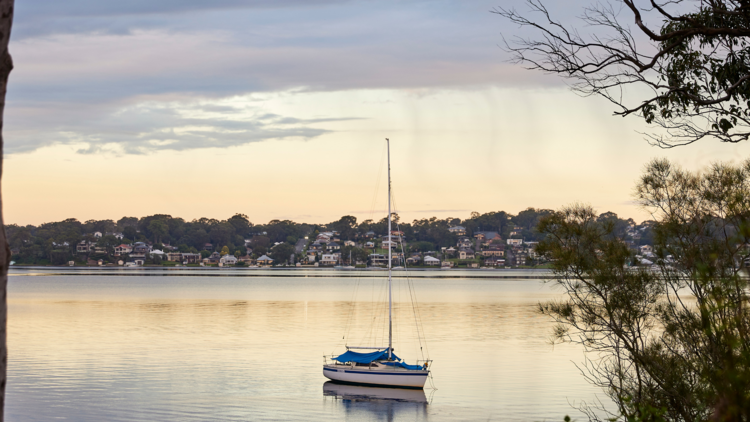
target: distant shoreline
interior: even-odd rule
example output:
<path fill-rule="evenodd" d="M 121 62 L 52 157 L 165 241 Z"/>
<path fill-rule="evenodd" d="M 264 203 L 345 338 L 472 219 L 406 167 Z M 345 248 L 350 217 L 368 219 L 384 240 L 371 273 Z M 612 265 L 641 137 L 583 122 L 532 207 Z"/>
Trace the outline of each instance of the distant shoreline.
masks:
<path fill-rule="evenodd" d="M 12 265 L 9 269 L 47 269 L 70 270 L 89 269 L 102 270 L 106 269 L 139 270 L 224 270 L 243 271 L 266 270 L 331 270 L 339 272 L 380 271 L 386 271 L 388 268 L 369 267 L 343 270 L 332 267 L 317 267 L 313 266 L 291 267 L 239 267 L 193 266 L 139 266 L 135 267 L 115 266 L 85 266 L 21 265 Z M 440 267 L 432 268 L 418 267 L 403 269 L 393 269 L 393 272 L 414 271 L 488 271 L 496 272 L 513 271 L 550 271 L 546 268 L 454 268 L 444 269 Z"/>

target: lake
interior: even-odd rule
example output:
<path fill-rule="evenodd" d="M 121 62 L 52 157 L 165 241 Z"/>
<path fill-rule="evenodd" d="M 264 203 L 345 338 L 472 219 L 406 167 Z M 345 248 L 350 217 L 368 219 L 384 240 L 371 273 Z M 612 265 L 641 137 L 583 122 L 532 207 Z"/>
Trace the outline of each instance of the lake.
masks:
<path fill-rule="evenodd" d="M 422 391 L 345 386 L 328 383 L 322 374 L 323 356 L 345 352 L 344 345 L 387 344 L 387 307 L 384 303 L 384 272 L 372 271 L 226 269 L 210 268 L 143 269 L 117 268 L 69 269 L 12 269 L 9 281 L 9 353 L 6 413 L 7 421 L 70 421 L 337 420 L 447 420 L 561 421 L 565 415 L 584 420 L 576 405 L 607 399 L 601 391 L 587 384 L 574 365 L 583 361 L 581 348 L 571 345 L 550 345 L 552 322 L 535 312 L 537 303 L 559 297 L 559 291 L 541 281 L 544 273 L 518 270 L 489 270 L 410 271 L 408 281 L 404 272 L 394 272 L 394 342 L 397 354 L 410 362 L 428 353 L 433 361 L 431 387 Z M 414 332 L 416 314 L 426 341 L 421 347 Z M 413 311 L 409 281 L 418 299 L 417 312 Z"/>

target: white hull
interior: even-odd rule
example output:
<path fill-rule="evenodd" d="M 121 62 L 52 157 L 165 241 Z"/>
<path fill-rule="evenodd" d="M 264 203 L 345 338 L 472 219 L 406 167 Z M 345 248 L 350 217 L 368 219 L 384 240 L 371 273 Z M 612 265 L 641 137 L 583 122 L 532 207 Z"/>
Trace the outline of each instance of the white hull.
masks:
<path fill-rule="evenodd" d="M 429 370 L 383 369 L 370 369 L 366 367 L 353 367 L 346 365 L 324 365 L 323 370 L 323 375 L 328 378 L 335 381 L 358 384 L 385 386 L 392 386 L 408 388 L 423 388 L 429 374 Z"/>

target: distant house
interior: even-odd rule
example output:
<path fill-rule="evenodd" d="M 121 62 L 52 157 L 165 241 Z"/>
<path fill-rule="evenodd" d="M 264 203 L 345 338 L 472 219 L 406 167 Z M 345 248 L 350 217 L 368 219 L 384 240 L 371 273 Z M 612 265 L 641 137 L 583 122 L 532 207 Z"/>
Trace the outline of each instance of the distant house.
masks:
<path fill-rule="evenodd" d="M 525 253 L 521 252 L 519 253 L 515 253 L 514 256 L 515 261 L 515 265 L 524 265 L 526 262 L 528 255 Z"/>
<path fill-rule="evenodd" d="M 93 236 L 97 238 L 101 238 L 103 236 L 102 232 L 98 231 L 97 231 L 93 233 Z"/>
<path fill-rule="evenodd" d="M 93 244 L 84 240 L 85 241 L 82 241 L 76 245 L 76 252 L 79 253 L 86 253 L 90 252 L 91 247 Z"/>
<path fill-rule="evenodd" d="M 499 257 L 503 257 L 505 254 L 503 245 L 494 245 L 487 249 L 482 251 L 481 254 L 486 257 L 494 256 Z"/>
<path fill-rule="evenodd" d="M 365 237 L 367 238 L 371 238 L 375 237 L 375 232 L 373 231 L 368 231 L 365 233 Z"/>
<path fill-rule="evenodd" d="M 340 245 L 339 244 L 335 242 L 332 242 L 327 245 L 327 249 L 330 251 L 335 251 L 340 249 Z"/>
<path fill-rule="evenodd" d="M 386 240 L 382 242 L 382 248 L 394 248 L 398 246 L 398 242 L 394 240 Z"/>
<path fill-rule="evenodd" d="M 182 262 L 182 253 L 178 252 L 167 252 L 166 257 L 167 261 L 176 262 Z"/>
<path fill-rule="evenodd" d="M 323 254 L 320 261 L 320 265 L 328 266 L 332 266 L 338 264 L 338 256 L 335 254 Z"/>
<path fill-rule="evenodd" d="M 234 265 L 237 263 L 238 259 L 234 256 L 229 254 L 225 254 L 225 255 L 221 257 L 219 262 L 224 265 Z"/>
<path fill-rule="evenodd" d="M 406 259 L 406 264 L 409 265 L 417 265 L 420 263 L 421 259 L 421 257 L 419 256 L 410 256 L 410 257 Z"/>
<path fill-rule="evenodd" d="M 132 253 L 142 255 L 144 255 L 149 252 L 150 249 L 148 245 L 147 245 L 143 242 L 136 242 L 133 246 Z"/>
<path fill-rule="evenodd" d="M 221 258 L 220 254 L 217 252 L 213 252 L 209 257 L 205 258 L 202 260 L 204 264 L 211 265 L 215 265 L 219 263 Z"/>
<path fill-rule="evenodd" d="M 653 251 L 653 247 L 650 245 L 642 245 L 638 247 L 641 254 L 652 253 Z"/>
<path fill-rule="evenodd" d="M 268 266 L 272 265 L 274 260 L 266 255 L 262 256 L 256 260 L 256 263 L 260 266 Z"/>
<path fill-rule="evenodd" d="M 256 262 L 255 261 L 250 255 L 246 255 L 244 256 L 240 256 L 238 260 L 240 262 L 242 262 L 248 265 L 252 265 Z"/>
<path fill-rule="evenodd" d="M 114 252 L 115 256 L 119 256 L 131 253 L 133 249 L 130 245 L 122 244 L 117 246 L 116 246 Z"/>
<path fill-rule="evenodd" d="M 467 237 L 461 237 L 463 238 L 459 238 L 457 245 L 460 248 L 470 248 L 473 246 L 473 242 Z"/>
<path fill-rule="evenodd" d="M 375 243 L 370 241 L 365 243 L 365 248 L 373 248 L 375 247 Z"/>
<path fill-rule="evenodd" d="M 203 249 L 208 251 L 212 251 L 214 250 L 214 246 L 210 243 L 206 243 L 203 248 Z"/>
<path fill-rule="evenodd" d="M 348 240 L 343 243 L 345 244 L 343 245 L 352 247 L 356 246 L 356 243 L 354 241 Z"/>
<path fill-rule="evenodd" d="M 500 267 L 505 265 L 505 260 L 504 258 L 500 258 L 493 256 L 490 257 L 484 260 L 484 265 L 490 267 Z"/>
<path fill-rule="evenodd" d="M 507 239 L 507 245 L 510 245 L 519 246 L 523 244 L 523 239 Z"/>
<path fill-rule="evenodd" d="M 459 259 L 462 260 L 471 260 L 475 258 L 475 254 L 474 250 L 466 248 L 459 250 Z"/>
<path fill-rule="evenodd" d="M 371 254 L 369 255 L 370 263 L 372 266 L 387 266 L 388 264 L 388 259 L 386 255 L 380 254 Z"/>
<path fill-rule="evenodd" d="M 430 256 L 426 256 L 424 259 L 424 265 L 430 265 L 437 266 L 441 265 L 441 261 L 438 259 Z"/>
<path fill-rule="evenodd" d="M 447 249 L 446 248 L 445 253 L 446 255 L 451 256 L 455 255 L 457 250 L 455 248 L 451 247 Z"/>
<path fill-rule="evenodd" d="M 466 235 L 466 228 L 462 226 L 454 226 L 447 229 L 452 233 L 461 236 Z"/>
<path fill-rule="evenodd" d="M 183 264 L 197 264 L 201 262 L 202 258 L 201 254 L 197 253 L 182 253 L 181 259 L 182 259 Z"/>
<path fill-rule="evenodd" d="M 105 236 L 113 236 L 120 240 L 124 238 L 124 237 L 123 233 L 119 232 L 107 232 L 106 231 Z"/>
<path fill-rule="evenodd" d="M 482 232 L 478 232 L 473 235 L 477 240 L 479 244 L 486 245 L 495 240 L 500 240 L 500 236 L 497 232 L 487 231 Z"/>

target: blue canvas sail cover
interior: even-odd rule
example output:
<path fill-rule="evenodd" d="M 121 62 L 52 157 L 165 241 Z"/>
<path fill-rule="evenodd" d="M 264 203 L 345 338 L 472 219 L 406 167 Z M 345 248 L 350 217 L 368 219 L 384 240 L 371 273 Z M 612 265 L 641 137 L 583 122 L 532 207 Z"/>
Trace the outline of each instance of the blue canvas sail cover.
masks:
<path fill-rule="evenodd" d="M 422 370 L 427 368 L 420 365 L 413 365 L 407 364 L 401 361 L 397 361 L 399 362 L 381 362 L 385 365 L 393 366 L 411 370 Z"/>
<path fill-rule="evenodd" d="M 355 352 L 350 350 L 334 358 L 336 360 L 343 363 L 349 362 L 364 363 L 370 363 L 374 361 L 388 359 L 388 350 L 387 349 L 368 353 L 363 353 Z M 392 359 L 401 360 L 396 355 L 392 353 L 391 355 Z"/>

